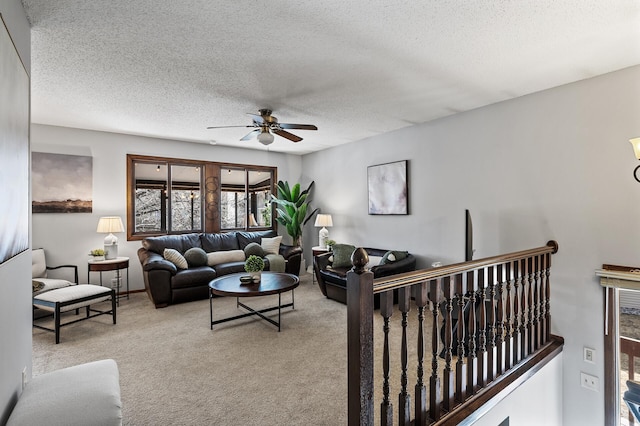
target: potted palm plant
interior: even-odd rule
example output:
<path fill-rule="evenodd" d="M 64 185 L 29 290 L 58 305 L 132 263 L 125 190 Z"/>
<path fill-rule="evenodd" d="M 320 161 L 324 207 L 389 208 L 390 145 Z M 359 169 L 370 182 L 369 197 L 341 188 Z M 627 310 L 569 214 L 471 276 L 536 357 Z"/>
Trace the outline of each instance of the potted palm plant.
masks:
<path fill-rule="evenodd" d="M 272 201 L 277 207 L 277 216 L 276 221 L 286 228 L 288 234 L 291 236 L 294 246 L 302 246 L 302 233 L 303 227 L 319 209 L 316 209 L 307 214 L 309 206 L 309 193 L 314 184 L 313 180 L 306 190 L 302 191 L 299 182 L 290 187 L 289 183 L 285 181 L 278 181 L 277 188 L 278 197 L 271 195 Z"/>

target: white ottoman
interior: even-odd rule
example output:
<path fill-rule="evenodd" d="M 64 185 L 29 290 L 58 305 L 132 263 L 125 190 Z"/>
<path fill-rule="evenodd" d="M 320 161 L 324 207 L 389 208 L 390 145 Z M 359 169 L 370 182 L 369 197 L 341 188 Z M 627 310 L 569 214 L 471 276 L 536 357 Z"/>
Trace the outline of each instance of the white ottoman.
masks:
<path fill-rule="evenodd" d="M 41 309 L 49 311 L 53 313 L 55 326 L 53 329 L 42 326 L 34 322 L 33 326 L 45 330 L 55 332 L 56 345 L 60 340 L 60 327 L 101 315 L 108 314 L 112 315 L 113 324 L 116 324 L 116 297 L 115 290 L 107 287 L 89 284 L 79 284 L 48 291 L 33 297 L 33 305 Z M 86 317 L 67 322 L 62 324 L 60 318 L 60 313 L 72 310 L 76 310 L 86 306 Z M 106 311 L 91 309 L 91 304 L 109 300 L 111 297 L 111 309 Z"/>
<path fill-rule="evenodd" d="M 8 420 L 7 426 L 47 425 L 52 426 L 87 426 L 92 425 L 117 426 L 122 424 L 122 407 L 120 393 L 118 366 L 112 358 L 61 369 L 34 377 L 25 387 Z"/>

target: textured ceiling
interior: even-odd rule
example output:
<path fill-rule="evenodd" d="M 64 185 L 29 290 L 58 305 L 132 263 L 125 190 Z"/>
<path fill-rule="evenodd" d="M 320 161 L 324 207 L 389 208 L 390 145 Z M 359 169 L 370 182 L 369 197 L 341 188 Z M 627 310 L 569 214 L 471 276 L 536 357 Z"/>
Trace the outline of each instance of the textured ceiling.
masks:
<path fill-rule="evenodd" d="M 252 121 L 245 113 L 257 113 L 258 108 L 271 108 L 281 122 L 316 124 L 319 131 L 291 131 L 305 139 L 297 144 L 276 136 L 269 150 L 302 154 L 361 139 L 634 65 L 640 64 L 640 0 L 525 0 L 511 1 L 420 0 L 226 1 L 199 0 L 22 0 L 32 27 L 32 122 L 206 143 L 267 149 L 255 140 L 238 141 L 252 129 L 238 128 L 207 130 L 206 126 L 247 125 Z"/>

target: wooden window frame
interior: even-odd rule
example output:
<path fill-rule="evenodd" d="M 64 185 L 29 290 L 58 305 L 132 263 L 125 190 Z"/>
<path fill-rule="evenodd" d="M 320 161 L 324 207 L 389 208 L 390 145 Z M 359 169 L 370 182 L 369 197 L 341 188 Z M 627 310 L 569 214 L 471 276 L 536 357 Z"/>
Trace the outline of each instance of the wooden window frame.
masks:
<path fill-rule="evenodd" d="M 237 230 L 252 231 L 276 229 L 275 212 L 274 206 L 271 207 L 271 226 L 265 227 L 250 227 L 245 223 L 244 227 L 229 229 L 221 229 L 220 205 L 221 181 L 221 170 L 226 169 L 243 169 L 247 175 L 252 171 L 270 172 L 272 177 L 270 193 L 276 195 L 277 167 L 257 165 L 220 162 L 214 162 L 167 157 L 150 156 L 131 154 L 127 154 L 127 241 L 141 240 L 148 236 L 171 235 L 189 233 L 193 231 L 169 232 L 165 230 L 161 232 L 135 232 L 135 163 L 160 164 L 165 164 L 169 167 L 173 165 L 192 166 L 202 167 L 202 172 L 200 185 L 202 197 L 202 232 L 210 233 Z M 249 194 L 249 184 L 245 181 L 245 193 Z M 170 214 L 167 214 L 167 221 L 170 220 Z"/>

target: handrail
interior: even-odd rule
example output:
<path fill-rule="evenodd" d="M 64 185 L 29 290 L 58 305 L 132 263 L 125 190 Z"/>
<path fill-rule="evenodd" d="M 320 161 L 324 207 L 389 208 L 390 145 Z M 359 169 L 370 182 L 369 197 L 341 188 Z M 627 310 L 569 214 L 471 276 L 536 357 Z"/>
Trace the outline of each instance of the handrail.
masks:
<path fill-rule="evenodd" d="M 513 261 L 524 258 L 546 254 L 555 254 L 558 250 L 558 243 L 554 240 L 549 240 L 545 246 L 526 250 L 479 259 L 474 261 L 464 262 L 432 268 L 403 273 L 374 279 L 374 294 L 383 292 L 393 288 L 408 286 L 439 278 L 446 276 L 450 276 L 499 264 Z"/>

